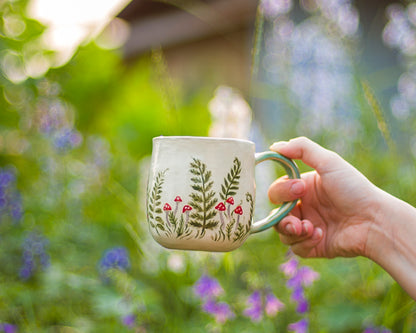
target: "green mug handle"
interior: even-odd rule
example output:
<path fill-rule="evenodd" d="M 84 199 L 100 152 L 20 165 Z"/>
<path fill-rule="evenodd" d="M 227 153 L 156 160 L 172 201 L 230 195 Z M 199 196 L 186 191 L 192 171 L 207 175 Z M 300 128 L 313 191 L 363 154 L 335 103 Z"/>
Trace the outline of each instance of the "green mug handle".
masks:
<path fill-rule="evenodd" d="M 279 208 L 274 210 L 265 218 L 261 220 L 253 222 L 250 233 L 256 233 L 262 231 L 271 227 L 280 222 L 295 206 L 297 202 L 297 198 L 296 200 L 288 202 L 283 203 Z M 267 152 L 256 153 L 255 156 L 256 165 L 267 160 L 271 160 L 277 162 L 283 166 L 290 179 L 300 178 L 300 173 L 298 168 L 294 161 L 278 153 L 270 151 L 265 151 Z"/>

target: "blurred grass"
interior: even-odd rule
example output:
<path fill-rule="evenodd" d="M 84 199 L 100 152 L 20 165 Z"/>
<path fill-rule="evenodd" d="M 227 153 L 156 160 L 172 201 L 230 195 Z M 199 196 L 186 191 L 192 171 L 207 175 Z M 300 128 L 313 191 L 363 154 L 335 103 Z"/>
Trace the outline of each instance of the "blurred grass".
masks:
<path fill-rule="evenodd" d="M 137 332 L 258 332 L 287 331 L 287 325 L 300 319 L 285 284 L 285 278 L 278 266 L 286 260 L 287 247 L 280 243 L 277 234 L 271 230 L 253 236 L 239 249 L 231 253 L 217 254 L 171 251 L 159 247 L 149 236 L 145 219 L 146 170 L 152 137 L 160 135 L 206 135 L 211 121 L 207 106 L 213 92 L 201 87 L 189 89 L 185 83 L 176 81 L 171 77 L 162 51 L 158 49 L 130 64 L 124 63 L 118 51 L 101 50 L 92 43 L 81 48 L 66 66 L 49 70 L 44 77 L 13 84 L 2 74 L 0 78 L 0 167 L 13 165 L 16 171 L 18 189 L 23 198 L 24 216 L 18 224 L 0 210 L 0 323 L 7 322 L 16 324 L 21 332 L 129 332 L 128 328 L 122 324 L 122 316 L 133 313 L 137 315 Z M 415 332 L 416 328 L 414 303 L 392 279 L 378 266 L 362 258 L 325 260 L 300 260 L 320 273 L 320 279 L 306 292 L 312 308 L 308 316 L 311 323 L 311 332 L 361 332 L 366 324 L 384 325 L 394 332 Z M 356 101 L 359 106 L 360 133 L 354 138 L 346 138 L 351 147 L 344 156 L 377 185 L 412 204 L 416 204 L 416 177 L 413 158 L 402 154 L 390 131 L 389 122 L 369 84 L 357 77 Z M 81 146 L 64 151 L 56 150 L 51 136 L 39 129 L 39 117 L 45 102 L 59 101 L 71 115 L 74 127 L 83 135 Z M 200 302 L 192 292 L 193 285 L 203 273 L 215 276 L 227 292 L 220 299 L 227 301 L 238 315 L 235 319 L 222 325 L 215 323 L 211 317 L 201 311 Z M 22 261 L 22 246 L 29 231 L 39 232 L 49 239 L 48 251 L 52 264 L 44 270 L 39 269 L 29 281 L 21 281 L 18 276 Z M 286 304 L 286 309 L 273 318 L 266 317 L 258 324 L 241 315 L 250 292 L 260 288 L 268 288 Z M 130 254 L 131 268 L 127 271 L 112 270 L 106 280 L 99 272 L 99 262 L 105 250 L 115 246 L 125 246 Z M 0 50 L 20 50 L 41 32 L 42 28 L 34 22 L 27 21 L 26 33 L 17 40 L 1 38 Z M 330 148 L 337 133 L 335 128 L 312 138 Z M 258 86 L 254 80 L 253 91 L 258 90 L 264 98 L 277 93 L 271 86 Z M 300 134 L 296 130 L 297 113 L 286 115 L 292 121 L 286 129 L 293 136 Z M 108 144 L 108 152 L 89 145 L 95 137 Z M 253 53 L 253 77 L 258 72 L 258 48 Z M 262 18 L 258 17 L 257 47 L 262 37 Z M 180 264 L 179 268 L 172 264 L 173 255 Z M 308 167 L 300 163 L 301 171 L 308 171 Z M 44 92 L 54 86 L 55 92 Z M 409 132 L 415 129 L 407 123 Z M 11 144 L 20 148 L 12 151 Z"/>

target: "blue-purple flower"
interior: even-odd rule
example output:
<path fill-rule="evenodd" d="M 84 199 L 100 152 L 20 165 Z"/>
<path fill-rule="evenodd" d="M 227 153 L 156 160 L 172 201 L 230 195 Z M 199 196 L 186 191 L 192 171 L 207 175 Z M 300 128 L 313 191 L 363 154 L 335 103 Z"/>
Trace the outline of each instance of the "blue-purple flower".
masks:
<path fill-rule="evenodd" d="M 287 288 L 292 289 L 291 300 L 295 302 L 297 306 L 296 311 L 300 314 L 305 315 L 309 310 L 309 303 L 305 295 L 304 288 L 310 286 L 315 280 L 319 278 L 319 274 L 310 268 L 306 266 L 300 266 L 297 258 L 291 253 L 289 253 L 289 260 L 285 263 L 279 267 L 288 279 L 286 283 Z M 302 319 L 302 320 L 296 323 L 289 325 L 289 329 L 296 332 L 306 332 L 307 330 L 308 323 L 306 319 Z"/>
<path fill-rule="evenodd" d="M 249 306 L 245 309 L 244 314 L 245 316 L 250 317 L 252 321 L 257 322 L 258 322 L 262 319 L 263 315 L 263 310 L 262 297 L 260 293 L 260 291 L 256 291 L 251 294 L 247 300 L 247 305 Z"/>
<path fill-rule="evenodd" d="M 265 311 L 268 316 L 271 317 L 275 316 L 279 311 L 285 307 L 285 306 L 273 293 L 269 293 L 266 295 L 265 304 Z"/>
<path fill-rule="evenodd" d="M 17 326 L 12 324 L 6 323 L 1 323 L 0 326 L 0 332 L 9 333 L 16 333 L 17 331 Z"/>
<path fill-rule="evenodd" d="M 130 314 L 125 316 L 122 318 L 122 324 L 127 327 L 127 328 L 132 329 L 136 326 L 136 315 L 134 314 Z"/>
<path fill-rule="evenodd" d="M 19 192 L 16 188 L 16 179 L 15 174 L 11 169 L 0 168 L 0 221 L 3 216 L 9 216 L 15 221 L 19 221 L 23 215 L 22 202 L 21 196 Z"/>
<path fill-rule="evenodd" d="M 20 269 L 19 275 L 22 280 L 28 280 L 34 275 L 37 270 L 47 268 L 50 264 L 50 257 L 47 252 L 47 248 L 49 243 L 48 239 L 37 233 L 33 232 L 26 237 L 23 243 L 22 265 Z"/>
<path fill-rule="evenodd" d="M 216 300 L 212 299 L 208 299 L 202 306 L 203 311 L 214 316 L 216 322 L 221 323 L 225 323 L 226 321 L 235 317 L 235 315 L 231 308 L 227 303 L 223 302 L 217 302 Z"/>
<path fill-rule="evenodd" d="M 77 147 L 81 144 L 82 140 L 82 135 L 76 130 L 72 128 L 62 128 L 55 133 L 53 139 L 53 143 L 56 149 L 64 151 L 69 150 Z"/>
<path fill-rule="evenodd" d="M 224 290 L 216 279 L 211 277 L 207 275 L 203 275 L 194 285 L 194 293 L 203 301 L 202 308 L 203 311 L 213 316 L 217 323 L 225 323 L 226 321 L 235 317 L 235 315 L 231 308 L 227 303 L 218 301 L 218 297 L 223 294 Z"/>
<path fill-rule="evenodd" d="M 300 280 L 300 283 L 305 287 L 311 286 L 313 282 L 319 278 L 319 273 L 316 272 L 309 267 L 307 266 L 302 266 L 297 270 L 296 275 Z"/>
<path fill-rule="evenodd" d="M 209 276 L 205 275 L 203 275 L 196 283 L 194 287 L 194 291 L 196 295 L 203 299 L 212 298 L 213 298 L 217 297 L 223 293 L 223 290 L 221 286 L 217 280 Z"/>
<path fill-rule="evenodd" d="M 107 250 L 105 252 L 99 263 L 99 268 L 102 273 L 106 273 L 109 269 L 113 269 L 126 270 L 130 268 L 130 261 L 128 253 L 125 247 L 115 247 Z"/>
<path fill-rule="evenodd" d="M 295 257 L 291 257 L 287 262 L 280 265 L 280 268 L 283 273 L 288 277 L 293 277 L 296 273 L 298 269 L 298 261 Z"/>
<path fill-rule="evenodd" d="M 285 306 L 273 293 L 269 292 L 264 297 L 261 292 L 257 290 L 250 295 L 247 300 L 247 307 L 244 312 L 244 315 L 250 318 L 254 322 L 258 322 L 262 320 L 264 313 L 270 317 L 275 316 L 281 309 L 285 307 Z"/>
<path fill-rule="evenodd" d="M 288 330 L 292 332 L 299 333 L 304 333 L 308 332 L 308 328 L 309 324 L 307 319 L 302 319 L 299 321 L 288 325 Z"/>

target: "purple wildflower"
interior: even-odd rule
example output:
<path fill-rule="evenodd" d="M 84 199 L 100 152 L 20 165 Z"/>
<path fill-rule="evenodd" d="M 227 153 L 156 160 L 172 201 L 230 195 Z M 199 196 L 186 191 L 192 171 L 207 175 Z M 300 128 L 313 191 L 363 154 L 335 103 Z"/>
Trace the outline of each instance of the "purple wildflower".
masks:
<path fill-rule="evenodd" d="M 130 261 L 129 256 L 127 250 L 123 247 L 115 247 L 107 250 L 104 254 L 99 264 L 100 270 L 104 273 L 113 268 L 121 270 L 127 270 L 130 266 Z"/>
<path fill-rule="evenodd" d="M 308 312 L 309 308 L 309 304 L 307 300 L 304 292 L 302 275 L 296 273 L 292 278 L 287 281 L 287 284 L 288 288 L 292 289 L 292 293 L 291 298 L 293 301 L 297 303 L 297 312 L 301 314 Z"/>
<path fill-rule="evenodd" d="M 298 260 L 294 257 L 292 257 L 285 263 L 281 265 L 280 266 L 281 271 L 285 274 L 285 276 L 290 278 L 294 276 L 296 273 L 298 269 Z"/>
<path fill-rule="evenodd" d="M 15 182 L 15 176 L 13 172 L 9 170 L 0 170 L 0 188 L 4 188 Z"/>
<path fill-rule="evenodd" d="M 268 293 L 266 296 L 265 307 L 265 311 L 268 316 L 271 317 L 275 316 L 279 311 L 285 307 L 285 305 L 272 293 Z"/>
<path fill-rule="evenodd" d="M 300 314 L 304 314 L 308 312 L 309 310 L 309 304 L 306 298 L 304 298 L 297 302 L 297 306 L 296 311 Z"/>
<path fill-rule="evenodd" d="M 124 316 L 122 319 L 122 324 L 127 327 L 127 328 L 132 329 L 135 327 L 136 323 L 136 315 L 132 314 L 131 314 Z"/>
<path fill-rule="evenodd" d="M 38 269 L 44 269 L 50 265 L 50 257 L 46 250 L 49 243 L 46 238 L 36 233 L 32 233 L 27 237 L 25 239 L 23 245 L 23 252 L 22 257 L 23 263 L 20 270 L 19 275 L 22 280 L 27 280 L 31 278 Z"/>
<path fill-rule="evenodd" d="M 374 327 L 370 327 L 366 328 L 363 332 L 364 333 L 378 333 L 378 330 Z"/>
<path fill-rule="evenodd" d="M 299 287 L 294 288 L 292 292 L 291 297 L 292 301 L 297 302 L 299 302 L 305 299 L 304 288 L 303 290 L 302 286 L 297 286 Z"/>
<path fill-rule="evenodd" d="M 263 317 L 264 312 L 270 317 L 274 316 L 285 306 L 274 294 L 270 292 L 264 297 L 260 291 L 256 291 L 251 294 L 247 300 L 248 307 L 244 310 L 244 315 L 250 318 L 254 322 L 259 322 Z"/>
<path fill-rule="evenodd" d="M 306 333 L 308 330 L 308 323 L 307 319 L 301 319 L 300 321 L 290 324 L 289 323 L 288 329 L 293 332 L 298 333 Z"/>
<path fill-rule="evenodd" d="M 7 323 L 2 323 L 4 324 L 0 324 L 0 332 L 9 333 L 16 333 L 17 331 L 17 327 L 18 326 Z"/>
<path fill-rule="evenodd" d="M 308 312 L 309 308 L 309 304 L 305 296 L 304 291 L 304 287 L 309 286 L 317 279 L 319 278 L 319 274 L 310 268 L 306 266 L 300 267 L 298 261 L 295 257 L 291 257 L 288 261 L 280 266 L 281 269 L 288 279 L 286 284 L 288 288 L 292 289 L 291 299 L 297 303 L 297 312 L 301 314 Z"/>
<path fill-rule="evenodd" d="M 19 221 L 22 217 L 23 213 L 22 204 L 22 200 L 21 196 L 19 192 L 16 188 L 16 178 L 14 173 L 12 170 L 4 169 L 0 168 L 0 218 L 7 215 L 11 217 L 15 221 Z"/>
<path fill-rule="evenodd" d="M 216 279 L 206 275 L 203 275 L 196 283 L 194 287 L 194 291 L 196 295 L 203 299 L 217 297 L 223 293 L 223 289 L 219 283 Z"/>
<path fill-rule="evenodd" d="M 293 289 L 300 288 L 303 286 L 302 283 L 302 277 L 299 273 L 298 275 L 298 270 L 291 278 L 287 280 L 286 285 L 289 288 Z"/>
<path fill-rule="evenodd" d="M 263 316 L 262 299 L 261 295 L 259 291 L 254 291 L 249 297 L 246 303 L 250 306 L 244 311 L 244 315 L 251 318 L 251 320 L 255 322 L 259 322 L 262 318 Z"/>
<path fill-rule="evenodd" d="M 298 269 L 297 273 L 300 277 L 302 285 L 306 287 L 312 285 L 313 282 L 318 279 L 320 275 L 316 272 L 310 268 L 306 266 L 303 266 Z"/>
<path fill-rule="evenodd" d="M 294 257 L 292 253 L 288 253 L 290 257 L 288 261 L 280 266 L 280 270 L 281 269 L 288 279 L 286 285 L 290 289 L 292 290 L 291 299 L 295 302 L 297 306 L 296 311 L 300 314 L 306 314 L 309 310 L 309 304 L 305 296 L 304 287 L 310 286 L 315 280 L 319 278 L 319 274 L 310 268 L 306 266 L 299 267 L 299 261 Z M 308 328 L 308 322 L 305 318 L 301 320 L 288 326 L 288 329 L 297 333 L 307 332 Z"/>
<path fill-rule="evenodd" d="M 225 323 L 226 321 L 235 317 L 235 315 L 228 304 L 224 302 L 216 302 L 216 301 L 212 299 L 208 299 L 203 305 L 202 307 L 203 311 L 210 314 L 214 316 L 215 320 L 219 323 Z"/>
<path fill-rule="evenodd" d="M 77 130 L 70 128 L 65 128 L 61 129 L 55 133 L 53 142 L 55 147 L 59 150 L 65 151 L 74 148 L 78 147 L 81 144 L 82 140 L 82 136 Z"/>
<path fill-rule="evenodd" d="M 203 275 L 194 285 L 194 293 L 204 301 L 202 306 L 202 310 L 207 313 L 213 315 L 217 323 L 225 323 L 226 321 L 235 317 L 235 315 L 231 308 L 227 303 L 223 302 L 219 302 L 215 299 L 220 295 L 223 294 L 224 290 L 216 279 L 211 277 L 207 275 Z"/>

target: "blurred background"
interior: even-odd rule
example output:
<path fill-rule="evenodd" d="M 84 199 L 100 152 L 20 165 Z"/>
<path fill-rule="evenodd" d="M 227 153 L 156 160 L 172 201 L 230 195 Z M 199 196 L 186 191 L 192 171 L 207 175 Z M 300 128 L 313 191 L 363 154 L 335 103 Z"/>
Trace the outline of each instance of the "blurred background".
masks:
<path fill-rule="evenodd" d="M 146 225 L 147 173 L 154 135 L 185 135 L 235 137 L 253 140 L 258 151 L 265 150 L 272 142 L 304 135 L 341 154 L 379 187 L 416 206 L 416 5 L 415 1 L 289 0 L 70 0 L 4 0 L 0 2 L 0 240 L 0 332 L 342 332 L 416 332 L 415 302 L 378 266 L 365 259 L 302 260 L 293 256 L 272 229 L 250 237 L 242 247 L 231 253 L 206 253 L 165 250 L 152 240 Z M 258 168 L 256 217 L 263 217 L 271 208 L 265 194 L 270 183 L 284 172 L 267 164 Z M 299 163 L 303 172 L 309 168 Z"/>

